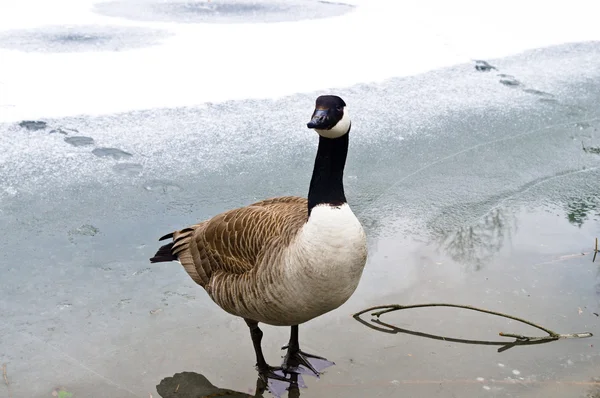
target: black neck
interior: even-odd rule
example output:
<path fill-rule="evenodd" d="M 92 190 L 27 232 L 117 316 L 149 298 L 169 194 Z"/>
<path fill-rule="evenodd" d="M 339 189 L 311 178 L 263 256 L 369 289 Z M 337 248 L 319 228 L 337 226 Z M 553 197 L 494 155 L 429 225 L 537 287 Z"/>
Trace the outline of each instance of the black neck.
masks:
<path fill-rule="evenodd" d="M 334 206 L 338 206 L 346 203 L 343 185 L 343 175 L 347 154 L 349 142 L 349 132 L 341 137 L 334 139 L 325 138 L 320 135 L 318 149 L 308 195 L 308 213 L 310 217 L 311 209 L 320 204 L 329 204 Z"/>

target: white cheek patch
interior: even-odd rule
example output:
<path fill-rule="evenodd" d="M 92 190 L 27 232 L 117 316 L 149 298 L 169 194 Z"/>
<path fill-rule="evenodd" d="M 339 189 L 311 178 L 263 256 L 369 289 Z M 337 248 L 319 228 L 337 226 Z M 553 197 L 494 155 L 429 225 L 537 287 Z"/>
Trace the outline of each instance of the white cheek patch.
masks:
<path fill-rule="evenodd" d="M 350 127 L 350 119 L 346 108 L 344 108 L 344 112 L 342 118 L 335 126 L 328 130 L 314 129 L 318 134 L 326 138 L 337 138 L 342 136 L 347 133 Z"/>

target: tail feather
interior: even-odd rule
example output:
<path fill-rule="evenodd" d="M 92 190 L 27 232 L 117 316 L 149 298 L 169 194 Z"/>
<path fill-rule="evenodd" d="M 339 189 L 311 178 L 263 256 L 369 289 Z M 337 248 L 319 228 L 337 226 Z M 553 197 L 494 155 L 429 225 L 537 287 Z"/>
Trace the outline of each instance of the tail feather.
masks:
<path fill-rule="evenodd" d="M 194 233 L 196 229 L 206 224 L 203 221 L 202 223 L 170 233 L 158 239 L 163 240 L 170 238 L 174 240 L 166 245 L 161 246 L 154 256 L 149 260 L 152 263 L 178 261 L 184 268 L 187 273 L 195 282 L 202 286 L 206 286 L 209 282 L 210 275 L 207 275 L 206 271 L 201 263 L 197 268 L 190 248 L 190 244 L 193 240 Z M 196 252 L 198 252 L 198 248 L 194 245 Z"/>
<path fill-rule="evenodd" d="M 174 234 L 174 232 L 167 234 L 163 236 L 160 239 L 159 237 L 159 241 L 161 241 L 169 238 L 173 238 Z"/>
<path fill-rule="evenodd" d="M 153 263 L 162 262 L 177 261 L 178 257 L 172 254 L 172 249 L 175 242 L 171 242 L 171 243 L 161 246 L 154 256 L 154 257 L 150 258 L 150 262 Z"/>

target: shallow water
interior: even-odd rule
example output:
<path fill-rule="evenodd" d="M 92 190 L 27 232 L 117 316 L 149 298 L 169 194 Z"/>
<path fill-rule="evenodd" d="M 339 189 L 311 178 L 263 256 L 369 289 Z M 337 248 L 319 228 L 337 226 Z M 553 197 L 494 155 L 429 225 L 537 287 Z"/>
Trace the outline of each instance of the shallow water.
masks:
<path fill-rule="evenodd" d="M 575 396 L 599 389 L 593 378 L 599 376 L 598 337 L 513 348 L 498 354 L 497 347 L 445 342 L 407 334 L 382 334 L 359 324 L 350 315 L 372 305 L 444 302 L 473 305 L 528 319 L 560 333 L 597 332 L 599 307 L 598 262 L 592 263 L 593 238 L 600 237 L 600 156 L 582 148 L 600 146 L 599 43 L 578 43 L 531 51 L 514 57 L 488 61 L 500 71 L 478 72 L 472 64 L 335 91 L 348 102 L 354 124 L 345 178 L 347 198 L 369 235 L 369 262 L 355 295 L 342 307 L 299 328 L 302 349 L 337 362 L 319 381 L 306 376 L 302 397 L 429 396 L 449 397 Z M 252 345 L 244 322 L 220 311 L 177 264 L 149 264 L 159 236 L 238 205 L 274 195 L 306 194 L 317 139 L 305 126 L 317 92 L 270 100 L 234 101 L 197 108 L 161 109 L 103 116 L 45 119 L 46 128 L 29 130 L 16 124 L 0 124 L 0 215 L 2 250 L 0 353 L 15 397 L 49 397 L 54 388 L 63 387 L 75 397 L 157 397 L 156 386 L 164 379 L 185 371 L 201 374 L 214 386 L 254 394 L 256 383 Z M 436 308 L 392 313 L 383 319 L 405 329 L 466 339 L 499 340 L 498 331 L 539 336 L 541 332 L 513 321 L 460 310 Z M 287 328 L 263 327 L 266 358 L 277 365 L 288 337 Z M 93 138 L 90 145 L 72 146 L 64 138 L 72 136 Z M 497 73 L 510 74 L 520 85 L 504 85 Z M 60 127 L 66 134 L 49 134 Z"/>

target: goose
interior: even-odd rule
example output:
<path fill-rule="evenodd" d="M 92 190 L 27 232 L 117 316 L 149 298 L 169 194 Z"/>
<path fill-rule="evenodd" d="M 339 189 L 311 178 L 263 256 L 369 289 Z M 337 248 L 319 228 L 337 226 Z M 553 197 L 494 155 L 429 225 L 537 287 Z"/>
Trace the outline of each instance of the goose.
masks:
<path fill-rule="evenodd" d="M 306 126 L 319 134 L 318 147 L 307 197 L 285 196 L 267 199 L 218 214 L 207 220 L 163 236 L 158 240 L 173 239 L 170 243 L 162 246 L 150 260 L 151 263 L 178 261 L 190 277 L 206 291 L 212 300 L 226 312 L 244 319 L 249 329 L 256 357 L 256 369 L 265 379 L 288 380 L 283 373 L 305 373 L 319 377 L 318 362 L 326 367 L 335 364 L 321 357 L 301 351 L 298 340 L 299 325 L 338 308 L 349 299 L 357 287 L 367 260 L 366 234 L 361 224 L 348 205 L 344 192 L 343 175 L 348 149 L 351 124 L 344 100 L 336 95 L 322 95 L 317 98 L 312 116 Z M 261 348 L 262 332 L 258 324 L 292 327 L 282 367 L 273 367 L 267 364 Z"/>

